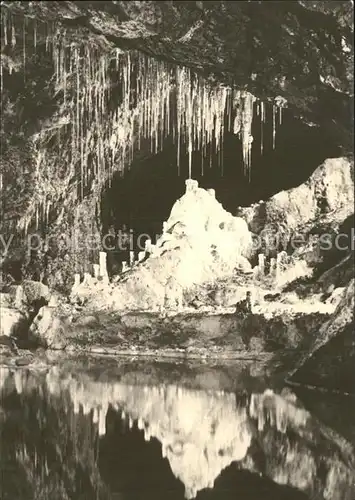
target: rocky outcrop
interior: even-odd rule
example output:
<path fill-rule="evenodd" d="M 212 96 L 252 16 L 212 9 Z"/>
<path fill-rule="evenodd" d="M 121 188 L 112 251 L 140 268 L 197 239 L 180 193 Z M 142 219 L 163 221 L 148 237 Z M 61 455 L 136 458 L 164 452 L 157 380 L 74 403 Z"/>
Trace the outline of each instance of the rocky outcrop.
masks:
<path fill-rule="evenodd" d="M 341 392 L 354 392 L 353 386 L 354 372 L 354 313 L 355 301 L 354 303 L 355 282 L 353 278 L 344 291 L 342 298 L 335 311 L 328 321 L 324 323 L 314 341 L 309 353 L 299 362 L 298 367 L 294 370 L 290 380 L 308 385 L 320 386 Z"/>
<path fill-rule="evenodd" d="M 120 315 L 103 312 L 78 312 L 69 314 L 56 308 L 47 306 L 42 307 L 30 328 L 30 337 L 50 349 L 64 349 L 71 350 L 81 348 L 88 350 L 117 353 L 132 353 L 136 352 L 141 354 L 164 353 L 168 351 L 181 357 L 244 357 L 253 356 L 263 353 L 276 353 L 296 349 L 304 351 L 310 348 L 314 340 L 314 336 L 329 315 L 329 306 L 325 306 L 323 311 L 319 312 L 319 306 L 310 304 L 303 307 L 308 313 L 292 311 L 292 306 L 284 305 L 284 310 L 275 308 L 275 311 L 269 304 L 267 313 L 261 309 L 245 317 L 229 313 L 213 314 L 206 312 L 186 312 L 167 316 L 148 312 L 134 312 Z"/>
<path fill-rule="evenodd" d="M 16 338 L 16 337 L 25 335 L 27 331 L 29 324 L 29 319 L 27 315 L 18 309 L 7 307 L 0 305 L 0 336 Z"/>
<path fill-rule="evenodd" d="M 14 302 L 20 307 L 21 305 L 25 307 L 28 306 L 33 306 L 40 303 L 44 304 L 50 300 L 51 294 L 49 287 L 38 281 L 28 280 L 24 280 L 18 285 L 12 285 L 8 288 L 8 292 L 11 297 L 13 297 Z"/>
<path fill-rule="evenodd" d="M 355 343 L 354 324 L 352 323 L 346 327 L 339 333 L 316 351 L 310 356 L 291 378 L 291 382 L 315 388 L 320 388 L 325 389 L 331 392 L 344 393 L 355 395 L 354 381 L 355 375 Z"/>
<path fill-rule="evenodd" d="M 269 200 L 260 202 L 249 207 L 241 208 L 237 211 L 237 215 L 245 219 L 251 231 L 259 236 L 261 250 L 267 254 L 274 255 L 278 250 L 287 249 L 299 258 L 303 258 L 311 264 L 318 263 L 324 255 L 325 251 L 329 251 L 332 247 L 339 227 L 354 211 L 354 162 L 346 158 L 331 158 L 320 165 L 306 182 L 295 188 L 280 192 L 273 196 Z M 347 244 L 350 250 L 350 241 L 345 242 L 341 240 L 340 245 Z"/>
<path fill-rule="evenodd" d="M 317 280 L 316 285 L 317 287 L 325 292 L 331 291 L 336 288 L 340 287 L 344 287 L 348 285 L 352 278 L 354 278 L 354 254 L 355 253 L 351 252 L 339 262 L 322 273 Z"/>

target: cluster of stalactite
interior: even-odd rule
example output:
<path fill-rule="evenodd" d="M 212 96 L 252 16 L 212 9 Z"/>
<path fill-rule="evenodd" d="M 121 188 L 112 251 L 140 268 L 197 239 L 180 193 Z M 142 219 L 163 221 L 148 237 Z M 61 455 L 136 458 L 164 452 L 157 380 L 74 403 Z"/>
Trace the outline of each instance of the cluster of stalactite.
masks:
<path fill-rule="evenodd" d="M 265 104 L 246 91 L 235 91 L 232 87 L 211 85 L 207 80 L 186 67 L 174 66 L 139 53 L 111 49 L 106 51 L 92 44 L 73 40 L 60 24 L 37 23 L 35 19 L 24 19 L 22 33 L 17 32 L 18 23 L 5 10 L 2 20 L 2 48 L 15 47 L 19 43 L 22 48 L 23 67 L 25 72 L 27 54 L 36 48 L 39 39 L 52 56 L 54 68 L 53 86 L 60 113 L 49 127 L 45 127 L 34 138 L 34 144 L 37 151 L 37 175 L 40 180 L 49 166 L 54 171 L 41 180 L 47 189 L 56 182 L 62 191 L 68 188 L 69 179 L 76 179 L 78 195 L 82 198 L 93 183 L 102 187 L 117 171 L 123 172 L 133 160 L 134 152 L 140 150 L 143 140 L 153 154 L 161 151 L 167 138 L 172 137 L 177 149 L 177 165 L 179 169 L 182 155 L 188 154 L 189 176 L 192 177 L 193 151 L 200 151 L 202 158 L 201 170 L 216 157 L 222 169 L 223 139 L 226 131 L 232 131 L 240 137 L 246 174 L 250 173 L 252 145 L 252 125 L 255 105 L 262 127 L 265 122 Z M 33 208 L 37 218 L 48 218 L 50 198 L 58 197 L 58 189 L 52 189 L 52 197 L 43 192 L 40 204 L 45 203 L 45 207 L 38 208 L 38 203 L 34 199 Z M 276 113 L 280 106 L 273 103 L 273 145 L 275 145 Z M 11 71 L 10 66 L 1 58 L 1 80 L 4 71 Z M 57 171 L 63 172 L 63 164 L 65 172 L 59 181 Z M 29 48 L 27 39 L 31 40 Z"/>

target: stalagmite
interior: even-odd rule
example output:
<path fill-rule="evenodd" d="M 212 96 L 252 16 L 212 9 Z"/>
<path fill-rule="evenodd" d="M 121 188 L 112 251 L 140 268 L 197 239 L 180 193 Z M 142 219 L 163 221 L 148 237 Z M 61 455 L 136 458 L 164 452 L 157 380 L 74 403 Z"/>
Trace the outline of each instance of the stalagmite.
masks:
<path fill-rule="evenodd" d="M 97 280 L 100 276 L 100 265 L 98 264 L 93 264 L 94 276 Z"/>
<path fill-rule="evenodd" d="M 77 288 L 80 284 L 80 274 L 78 273 L 77 272 L 74 276 L 74 283 L 73 288 Z"/>
<path fill-rule="evenodd" d="M 152 253 L 153 249 L 154 244 L 153 246 L 151 240 L 152 239 L 147 239 L 145 242 L 145 253 Z"/>
<path fill-rule="evenodd" d="M 144 438 L 146 442 L 147 440 L 147 442 L 151 440 L 151 433 L 149 429 L 150 428 L 145 427 L 144 430 Z"/>
<path fill-rule="evenodd" d="M 20 394 L 23 392 L 23 386 L 22 375 L 22 371 L 20 370 L 16 370 L 14 376 L 15 385 L 17 393 Z"/>
<path fill-rule="evenodd" d="M 138 262 L 140 262 L 144 260 L 146 254 L 145 251 L 142 251 L 138 253 Z"/>
<path fill-rule="evenodd" d="M 265 274 L 265 255 L 263 254 L 258 254 L 258 271 L 260 276 L 264 276 Z"/>
<path fill-rule="evenodd" d="M 73 408 L 74 414 L 79 414 L 80 412 L 80 406 L 79 402 L 75 396 L 73 399 Z"/>
<path fill-rule="evenodd" d="M 89 272 L 84 272 L 84 275 L 82 285 L 85 286 L 89 287 L 92 286 L 92 277 Z"/>
<path fill-rule="evenodd" d="M 106 433 L 106 422 L 107 406 L 100 408 L 99 412 L 98 431 L 99 436 L 104 436 Z"/>
<path fill-rule="evenodd" d="M 99 421 L 99 412 L 98 408 L 95 407 L 93 411 L 93 418 L 92 420 L 94 424 L 97 424 Z"/>
<path fill-rule="evenodd" d="M 104 279 L 108 279 L 107 264 L 107 253 L 105 252 L 100 252 L 99 254 L 99 258 L 100 276 Z"/>
<path fill-rule="evenodd" d="M 16 291 L 14 304 L 17 309 L 22 309 L 23 307 L 26 303 L 27 298 L 24 290 L 22 286 L 20 284 L 18 287 L 17 285 Z"/>
<path fill-rule="evenodd" d="M 126 261 L 122 261 L 122 268 L 121 272 L 123 273 L 127 271 L 129 268 L 129 266 L 128 266 Z"/>
<path fill-rule="evenodd" d="M 189 179 L 185 181 L 186 190 L 185 191 L 186 193 L 191 192 L 195 192 L 198 187 L 198 181 Z"/>
<path fill-rule="evenodd" d="M 133 266 L 134 262 L 134 251 L 130 251 L 129 254 L 129 265 L 132 266 Z"/>
<path fill-rule="evenodd" d="M 271 258 L 270 261 L 270 271 L 269 273 L 272 278 L 276 278 L 276 260 L 275 258 Z"/>

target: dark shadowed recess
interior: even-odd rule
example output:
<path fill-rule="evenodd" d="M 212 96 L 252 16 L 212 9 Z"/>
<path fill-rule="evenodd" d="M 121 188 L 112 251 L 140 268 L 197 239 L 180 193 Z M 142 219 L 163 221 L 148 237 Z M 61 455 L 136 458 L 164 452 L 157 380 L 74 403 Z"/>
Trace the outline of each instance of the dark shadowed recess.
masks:
<path fill-rule="evenodd" d="M 355 443 L 355 395 L 349 396 L 343 394 L 331 393 L 330 391 L 324 392 L 317 390 L 308 389 L 304 387 L 297 388 L 293 387 L 292 389 L 302 402 L 304 408 L 325 425 L 330 427 L 351 443 Z M 347 384 L 351 382 L 351 377 L 348 372 L 348 377 Z M 343 368 L 345 372 L 346 367 Z M 333 374 L 334 376 L 334 371 L 332 368 Z"/>
<path fill-rule="evenodd" d="M 318 127 L 311 127 L 294 118 L 290 112 L 283 110 L 282 126 L 276 123 L 276 139 L 275 150 L 272 146 L 272 108 L 267 106 L 267 120 L 263 127 L 264 149 L 261 155 L 261 127 L 259 118 L 255 114 L 252 133 L 254 138 L 250 176 L 244 171 L 240 139 L 232 133 L 225 133 L 222 162 L 214 153 L 208 151 L 203 163 L 201 152 L 193 153 L 192 178 L 197 180 L 202 188 L 215 188 L 217 200 L 221 202 L 224 208 L 234 214 L 238 206 L 245 206 L 269 197 L 282 190 L 294 187 L 306 181 L 312 172 L 327 158 L 340 156 L 341 152 L 334 139 Z M 147 233 L 152 236 L 162 231 L 162 221 L 167 220 L 174 202 L 185 192 L 185 181 L 188 177 L 188 155 L 183 156 L 180 163 L 180 172 L 177 166 L 177 150 L 168 138 L 162 152 L 156 155 L 141 152 L 138 159 L 133 162 L 124 176 L 117 175 L 107 189 L 102 201 L 102 215 L 103 231 L 106 232 L 108 227 L 114 225 L 118 230 L 124 223 L 137 234 Z"/>

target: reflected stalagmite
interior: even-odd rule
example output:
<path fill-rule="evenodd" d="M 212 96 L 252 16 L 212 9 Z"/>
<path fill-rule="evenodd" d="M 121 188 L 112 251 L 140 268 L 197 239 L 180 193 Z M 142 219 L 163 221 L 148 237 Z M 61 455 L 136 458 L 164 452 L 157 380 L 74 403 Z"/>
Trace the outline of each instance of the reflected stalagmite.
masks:
<path fill-rule="evenodd" d="M 219 390 L 201 391 L 175 385 L 143 386 L 126 384 L 115 381 L 100 382 L 88 377 L 72 377 L 53 368 L 45 378 L 49 397 L 60 397 L 61 391 L 68 393 L 73 404 L 73 412 L 92 421 L 100 437 L 106 434 L 106 416 L 110 407 L 121 413 L 122 420 L 128 417 L 129 428 L 133 429 L 135 421 L 145 441 L 155 438 L 161 443 L 161 454 L 169 460 L 172 473 L 185 485 L 185 499 L 193 499 L 203 488 L 211 488 L 223 470 L 233 462 L 237 462 L 245 469 L 251 464 L 249 454 L 253 442 L 257 438 L 268 467 L 268 475 L 278 484 L 288 484 L 307 493 L 311 491 L 326 494 L 323 498 L 342 498 L 339 494 L 346 494 L 352 467 L 347 464 L 354 461 L 353 450 L 340 438 L 319 423 L 289 395 L 280 395 L 268 390 L 242 398 L 232 393 Z M 2 387 L 8 387 L 8 381 L 14 376 L 14 388 L 24 399 L 32 388 L 32 375 L 8 370 L 4 373 L 5 382 Z M 326 456 L 324 482 L 317 479 L 317 463 Z M 290 432 L 295 436 L 289 439 Z"/>

